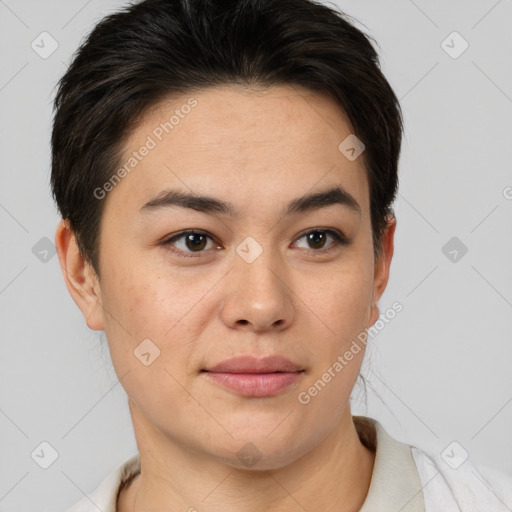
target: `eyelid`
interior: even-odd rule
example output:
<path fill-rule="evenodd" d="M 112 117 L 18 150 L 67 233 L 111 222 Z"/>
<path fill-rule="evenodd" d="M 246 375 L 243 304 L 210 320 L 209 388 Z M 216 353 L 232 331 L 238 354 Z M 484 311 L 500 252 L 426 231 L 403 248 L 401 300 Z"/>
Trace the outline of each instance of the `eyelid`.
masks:
<path fill-rule="evenodd" d="M 310 233 L 318 232 L 322 232 L 326 233 L 334 238 L 334 242 L 325 248 L 319 249 L 302 249 L 307 252 L 319 255 L 324 254 L 339 247 L 345 246 L 350 244 L 350 240 L 339 230 L 334 228 L 314 227 L 305 230 L 296 236 L 294 243 Z M 172 247 L 172 242 L 176 241 L 189 234 L 196 234 L 205 236 L 220 245 L 214 236 L 204 230 L 191 228 L 177 233 L 163 239 L 160 245 Z M 179 256 L 186 258 L 191 258 L 199 257 L 208 251 L 205 250 L 196 252 L 190 251 L 183 251 L 179 249 L 170 249 Z"/>
<path fill-rule="evenodd" d="M 215 237 L 209 233 L 203 230 L 190 228 L 177 233 L 165 238 L 161 241 L 159 245 L 167 246 L 172 247 L 172 242 L 180 239 L 187 235 L 191 234 L 195 234 L 202 235 L 210 239 L 215 243 L 219 245 Z M 199 257 L 207 251 L 192 252 L 194 251 L 181 251 L 183 250 L 172 248 L 174 249 L 169 249 L 176 254 L 181 257 L 188 258 L 194 258 Z"/>
<path fill-rule="evenodd" d="M 346 242 L 348 244 L 349 240 L 340 229 L 319 226 L 315 227 L 309 228 L 305 230 L 298 234 L 295 240 L 298 240 L 308 234 L 316 232 L 324 232 L 330 234 L 334 236 L 334 238 L 339 238 L 341 242 Z"/>
<path fill-rule="evenodd" d="M 312 228 L 308 228 L 296 237 L 295 242 L 299 240 L 303 237 L 311 233 L 318 232 L 323 232 L 329 235 L 334 238 L 334 242 L 329 245 L 325 248 L 319 249 L 302 249 L 311 254 L 311 253 L 319 255 L 326 254 L 331 251 L 341 247 L 346 246 L 350 244 L 350 240 L 344 235 L 344 233 L 337 229 L 324 227 L 316 227 Z"/>

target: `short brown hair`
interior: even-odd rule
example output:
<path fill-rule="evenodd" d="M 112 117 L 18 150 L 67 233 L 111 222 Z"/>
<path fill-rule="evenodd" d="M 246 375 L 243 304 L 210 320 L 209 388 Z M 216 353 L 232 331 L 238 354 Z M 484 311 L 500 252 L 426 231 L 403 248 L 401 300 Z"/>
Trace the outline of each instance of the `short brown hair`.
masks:
<path fill-rule="evenodd" d="M 349 117 L 355 134 L 365 145 L 363 156 L 369 182 L 373 245 L 376 255 L 398 187 L 397 168 L 402 136 L 402 116 L 398 100 L 380 69 L 377 53 L 367 36 L 349 22 L 349 16 L 312 0 L 242 0 L 227 2 L 219 0 L 144 0 L 106 17 L 98 23 L 77 51 L 69 68 L 60 81 L 54 104 L 55 113 L 52 137 L 52 192 L 62 217 L 69 220 L 81 253 L 99 274 L 98 237 L 103 203 L 92 192 L 106 182 L 119 164 L 121 146 L 142 114 L 164 97 L 231 83 L 268 86 L 289 84 L 302 86 L 314 92 L 328 93 Z"/>

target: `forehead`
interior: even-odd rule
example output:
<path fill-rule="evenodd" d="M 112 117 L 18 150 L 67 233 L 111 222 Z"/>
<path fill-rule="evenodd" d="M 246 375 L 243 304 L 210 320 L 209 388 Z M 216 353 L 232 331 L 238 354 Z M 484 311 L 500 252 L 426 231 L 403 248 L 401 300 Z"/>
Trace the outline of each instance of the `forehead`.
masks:
<path fill-rule="evenodd" d="M 202 89 L 182 96 L 164 99 L 147 111 L 139 125 L 132 133 L 133 138 L 151 131 L 158 141 L 172 143 L 176 147 L 185 151 L 206 146 L 211 150 L 238 144 L 257 149 L 259 143 L 275 145 L 280 142 L 283 148 L 296 144 L 295 151 L 302 149 L 309 151 L 323 138 L 326 144 L 334 143 L 335 149 L 339 143 L 338 139 L 343 138 L 353 132 L 350 122 L 344 111 L 327 95 L 313 92 L 298 86 L 280 85 L 269 87 L 253 87 L 231 84 Z M 297 145 L 305 139 L 311 142 L 306 147 Z M 186 142 L 193 138 L 195 144 L 193 149 Z M 172 129 L 164 123 L 171 121 Z M 191 124 L 195 125 L 192 130 L 186 127 Z"/>
<path fill-rule="evenodd" d="M 357 199 L 363 210 L 367 210 L 368 183 L 362 157 L 350 161 L 340 149 L 340 144 L 352 134 L 352 127 L 345 113 L 331 98 L 294 86 L 275 86 L 267 88 L 251 88 L 239 85 L 226 85 L 199 90 L 161 101 L 146 112 L 125 142 L 120 158 L 120 165 L 126 168 L 125 176 L 109 195 L 129 197 L 133 207 L 138 207 L 167 189 L 178 188 L 188 192 L 219 197 L 249 205 L 253 202 L 261 207 L 289 200 L 318 188 L 322 189 L 339 184 Z"/>

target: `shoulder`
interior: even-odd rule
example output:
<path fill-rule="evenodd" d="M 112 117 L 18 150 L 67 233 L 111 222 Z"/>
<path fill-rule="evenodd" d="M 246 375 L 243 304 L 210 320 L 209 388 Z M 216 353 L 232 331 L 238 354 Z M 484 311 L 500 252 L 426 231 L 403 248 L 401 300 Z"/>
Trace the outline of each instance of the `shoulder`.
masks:
<path fill-rule="evenodd" d="M 117 496 L 119 490 L 123 483 L 130 479 L 140 471 L 140 462 L 138 453 L 131 456 L 120 464 L 102 480 L 98 487 L 84 497 L 63 512 L 96 512 L 100 510 L 103 512 L 116 512 Z"/>
<path fill-rule="evenodd" d="M 365 417 L 353 417 L 362 442 L 366 445 L 375 445 L 375 432 L 377 439 L 377 453 L 376 464 L 389 476 L 397 467 L 417 470 L 419 488 L 417 493 L 423 494 L 425 512 L 512 512 L 512 476 L 493 468 L 475 464 L 462 448 L 459 455 L 456 445 L 448 451 L 434 444 L 420 447 L 399 441 L 389 434 L 377 420 Z M 405 471 L 399 470 L 400 484 L 404 485 Z"/>
<path fill-rule="evenodd" d="M 411 445 L 411 451 L 417 467 L 424 493 L 426 512 L 442 510 L 446 512 L 456 511 L 467 512 L 510 512 L 512 508 L 512 477 L 496 469 L 473 463 L 470 458 L 463 461 L 454 462 L 446 461 L 438 450 L 424 449 Z"/>

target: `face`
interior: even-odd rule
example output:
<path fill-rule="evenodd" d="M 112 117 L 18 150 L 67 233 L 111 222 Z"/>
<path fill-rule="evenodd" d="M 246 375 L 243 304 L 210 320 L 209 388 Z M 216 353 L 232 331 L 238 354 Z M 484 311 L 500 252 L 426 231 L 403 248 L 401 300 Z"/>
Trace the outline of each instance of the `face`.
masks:
<path fill-rule="evenodd" d="M 94 287 L 95 301 L 77 300 L 91 328 L 105 330 L 114 367 L 129 398 L 135 427 L 205 457 L 243 467 L 238 451 L 249 446 L 263 455 L 259 468 L 276 468 L 293 461 L 320 444 L 349 412 L 349 397 L 360 369 L 365 347 L 337 371 L 332 369 L 359 334 L 376 321 L 379 313 L 376 303 L 387 283 L 393 228 L 384 235 L 388 255 L 374 262 L 369 205 L 369 188 L 362 157 L 350 161 L 337 147 L 353 131 L 347 119 L 332 100 L 297 87 L 279 86 L 258 90 L 234 86 L 222 86 L 167 100 L 148 111 L 125 144 L 121 162 L 127 165 L 106 195 L 100 234 L 100 279 Z M 236 365 L 213 372 L 215 366 L 238 356 L 253 356 L 248 368 Z M 307 392 L 331 368 L 331 379 L 315 393 Z M 261 361 L 268 356 L 284 356 L 293 367 L 282 367 L 282 361 Z M 266 375 L 247 375 L 259 362 Z"/>

